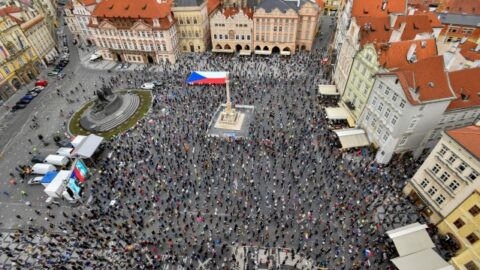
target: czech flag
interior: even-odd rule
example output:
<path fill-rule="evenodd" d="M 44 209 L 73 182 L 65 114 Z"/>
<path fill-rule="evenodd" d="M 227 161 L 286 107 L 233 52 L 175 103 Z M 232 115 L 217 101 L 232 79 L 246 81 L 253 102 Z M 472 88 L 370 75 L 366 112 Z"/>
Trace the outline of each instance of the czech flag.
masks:
<path fill-rule="evenodd" d="M 226 84 L 227 74 L 227 72 L 220 72 L 200 71 L 193 71 L 190 75 L 187 80 L 187 83 L 192 85 L 205 84 Z"/>

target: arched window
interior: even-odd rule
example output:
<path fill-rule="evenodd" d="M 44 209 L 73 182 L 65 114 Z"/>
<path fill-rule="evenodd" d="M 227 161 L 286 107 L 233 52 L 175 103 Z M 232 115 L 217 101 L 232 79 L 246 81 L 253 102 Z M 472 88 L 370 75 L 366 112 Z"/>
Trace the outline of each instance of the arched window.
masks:
<path fill-rule="evenodd" d="M 193 20 L 194 25 L 195 24 L 197 24 L 197 19 L 195 17 Z"/>

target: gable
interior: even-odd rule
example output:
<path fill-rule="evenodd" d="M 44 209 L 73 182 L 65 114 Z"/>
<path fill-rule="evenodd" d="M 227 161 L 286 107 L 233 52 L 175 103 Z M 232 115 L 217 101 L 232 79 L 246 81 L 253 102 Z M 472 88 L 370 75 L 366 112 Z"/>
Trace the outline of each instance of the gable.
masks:
<path fill-rule="evenodd" d="M 135 22 L 131 29 L 134 30 L 149 30 L 152 28 L 142 20 L 139 20 Z"/>

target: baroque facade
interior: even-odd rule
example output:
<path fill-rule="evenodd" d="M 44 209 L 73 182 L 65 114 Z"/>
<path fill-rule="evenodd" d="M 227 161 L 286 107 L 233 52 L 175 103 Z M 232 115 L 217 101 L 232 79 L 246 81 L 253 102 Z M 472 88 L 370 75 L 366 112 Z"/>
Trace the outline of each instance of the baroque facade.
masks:
<path fill-rule="evenodd" d="M 205 52 L 208 48 L 210 43 L 208 1 L 206 0 L 175 0 L 172 9 L 174 15 L 177 22 L 177 30 L 180 49 L 184 52 Z"/>
<path fill-rule="evenodd" d="M 218 12 L 213 15 L 210 21 L 211 36 L 212 44 L 212 52 L 220 52 L 231 53 L 236 51 L 242 54 L 247 55 L 251 54 L 253 47 L 252 33 L 253 29 L 253 9 L 247 8 L 240 9 L 231 7 Z"/>
<path fill-rule="evenodd" d="M 98 4 L 92 14 L 89 29 L 93 39 L 103 58 L 109 60 L 121 62 L 140 63 L 159 63 L 167 61 L 174 64 L 179 53 L 178 44 L 178 38 L 176 26 L 176 20 L 171 12 L 172 0 L 151 0 L 141 3 L 134 0 L 117 1 L 113 0 L 104 0 Z"/>

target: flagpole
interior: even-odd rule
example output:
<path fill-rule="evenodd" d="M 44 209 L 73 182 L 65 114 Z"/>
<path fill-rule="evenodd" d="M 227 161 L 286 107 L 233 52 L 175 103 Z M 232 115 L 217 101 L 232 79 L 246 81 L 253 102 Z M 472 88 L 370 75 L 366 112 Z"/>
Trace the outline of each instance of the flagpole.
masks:
<path fill-rule="evenodd" d="M 229 114 L 231 113 L 231 102 L 230 97 L 229 80 L 229 74 L 227 71 L 226 76 L 226 92 L 227 98 L 226 109 L 226 113 Z"/>

